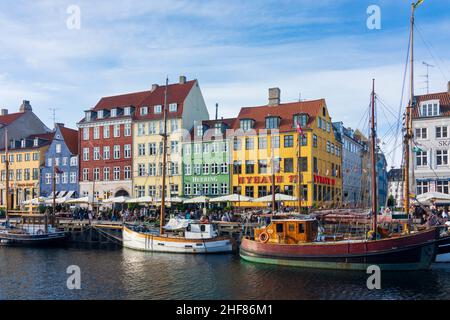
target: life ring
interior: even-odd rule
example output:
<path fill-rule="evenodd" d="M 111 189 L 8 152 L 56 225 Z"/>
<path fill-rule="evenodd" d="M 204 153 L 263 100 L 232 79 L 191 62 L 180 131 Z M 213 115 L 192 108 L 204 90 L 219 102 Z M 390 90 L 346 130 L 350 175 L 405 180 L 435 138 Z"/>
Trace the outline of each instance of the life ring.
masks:
<path fill-rule="evenodd" d="M 259 238 L 258 236 L 260 242 L 263 243 L 264 243 L 268 242 L 269 238 L 269 234 L 266 232 L 262 232 L 259 236 Z"/>

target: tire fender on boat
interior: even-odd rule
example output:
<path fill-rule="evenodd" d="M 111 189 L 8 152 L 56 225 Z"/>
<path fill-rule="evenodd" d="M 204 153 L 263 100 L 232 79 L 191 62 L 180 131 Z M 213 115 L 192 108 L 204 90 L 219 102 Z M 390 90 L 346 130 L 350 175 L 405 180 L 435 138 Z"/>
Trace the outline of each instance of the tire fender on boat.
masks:
<path fill-rule="evenodd" d="M 261 243 L 265 243 L 268 242 L 269 238 L 269 234 L 268 233 L 264 231 L 264 232 L 261 233 L 258 238 Z"/>

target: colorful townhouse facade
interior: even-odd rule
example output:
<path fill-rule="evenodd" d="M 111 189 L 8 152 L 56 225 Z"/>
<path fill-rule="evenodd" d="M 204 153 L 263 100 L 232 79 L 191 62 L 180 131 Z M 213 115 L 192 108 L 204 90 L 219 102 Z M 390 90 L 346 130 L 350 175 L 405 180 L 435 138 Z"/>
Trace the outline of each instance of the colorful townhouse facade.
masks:
<path fill-rule="evenodd" d="M 65 197 L 70 198 L 79 196 L 79 190 L 78 141 L 78 130 L 67 128 L 61 123 L 56 123 L 53 132 L 53 137 L 44 157 L 44 163 L 41 169 L 40 180 L 40 195 L 44 197 L 53 197 L 53 175 L 55 175 L 55 192 L 57 197 Z"/>
<path fill-rule="evenodd" d="M 9 173 L 6 172 L 6 152 L 5 148 L 0 150 L 1 155 L 0 198 L 0 204 L 3 208 L 6 207 L 6 197 L 8 197 L 8 209 L 20 209 L 23 201 L 30 200 L 40 195 L 40 168 L 44 165 L 45 155 L 51 142 L 52 137 L 52 133 L 46 133 L 29 136 L 20 140 L 10 139 L 7 152 L 9 159 Z M 9 174 L 9 196 L 6 191 L 6 174 Z"/>
<path fill-rule="evenodd" d="M 272 184 L 272 177 L 275 176 L 275 192 L 302 198 L 302 207 L 328 207 L 340 205 L 342 201 L 342 160 L 341 156 L 342 144 L 338 141 L 332 128 L 332 124 L 326 103 L 324 99 L 288 103 L 280 103 L 280 88 L 270 88 L 269 93 L 269 103 L 263 106 L 242 108 L 233 127 L 234 131 L 232 159 L 232 192 L 255 198 L 261 197 L 271 194 Z M 240 206 L 256 206 L 253 202 L 246 203 L 241 201 Z M 297 206 L 297 202 L 285 202 L 284 206 Z"/>
<path fill-rule="evenodd" d="M 209 115 L 198 81 L 194 80 L 187 81 L 185 76 L 181 76 L 178 83 L 174 83 L 167 86 L 154 84 L 151 91 L 147 95 L 139 104 L 134 115 L 133 132 L 133 170 L 134 197 L 148 196 L 160 199 L 162 192 L 163 146 L 165 99 L 167 99 L 167 163 L 166 198 L 183 195 L 183 182 L 182 145 L 184 138 L 188 136 L 193 127 L 195 122 L 204 119 L 209 119 Z"/>
<path fill-rule="evenodd" d="M 231 190 L 230 167 L 231 152 L 230 141 L 227 136 L 234 123 L 235 119 L 220 119 L 214 120 L 198 121 L 187 137 L 187 141 L 183 143 L 183 197 L 194 197 L 199 196 L 216 197 L 230 194 Z"/>
<path fill-rule="evenodd" d="M 140 102 L 148 95 L 148 91 L 133 93 L 101 98 L 95 106 L 85 112 L 85 116 L 77 125 L 79 132 L 79 190 L 80 196 L 87 196 L 102 200 L 119 196 L 132 196 L 132 190 L 132 148 L 133 144 L 132 127 L 133 115 Z"/>
<path fill-rule="evenodd" d="M 450 82 L 447 83 L 447 91 L 415 96 L 412 124 L 414 138 L 413 143 L 413 151 L 409 160 L 410 166 L 414 171 L 414 180 L 411 172 L 410 176 L 412 183 L 411 193 L 418 195 L 429 192 L 450 193 L 450 164 L 449 160 L 450 144 Z"/>

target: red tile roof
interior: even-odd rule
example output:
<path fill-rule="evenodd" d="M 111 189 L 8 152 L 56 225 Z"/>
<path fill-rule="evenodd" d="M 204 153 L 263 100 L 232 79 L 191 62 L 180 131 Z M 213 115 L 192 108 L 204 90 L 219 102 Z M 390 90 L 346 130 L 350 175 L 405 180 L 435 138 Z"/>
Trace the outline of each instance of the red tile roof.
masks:
<path fill-rule="evenodd" d="M 77 155 L 78 153 L 78 130 L 76 130 L 60 126 L 59 127 L 59 128 L 66 144 L 72 154 Z"/>
<path fill-rule="evenodd" d="M 242 108 L 238 116 L 237 120 L 232 128 L 236 130 L 240 128 L 240 120 L 245 119 L 253 119 L 255 122 L 253 129 L 257 130 L 261 129 L 265 129 L 265 120 L 267 116 L 273 116 L 280 117 L 281 119 L 279 130 L 281 132 L 293 131 L 293 117 L 297 114 L 307 113 L 309 116 L 308 127 L 312 124 L 316 116 L 321 112 L 323 107 L 326 106 L 325 99 L 297 102 L 280 104 L 275 106 L 270 106 L 268 105 L 256 107 L 248 107 Z"/>
<path fill-rule="evenodd" d="M 440 102 L 440 112 L 441 112 L 440 116 L 450 116 L 450 93 L 448 92 L 441 92 L 439 93 L 435 93 L 423 95 L 416 96 L 416 106 L 413 112 L 413 118 L 418 118 L 419 116 L 419 110 L 421 102 L 427 101 L 430 100 L 439 100 Z"/>
<path fill-rule="evenodd" d="M 25 114 L 21 112 L 17 112 L 19 113 L 14 113 L 1 116 L 0 117 L 0 124 L 7 125 L 11 124 L 13 122 L 19 118 L 23 115 Z"/>
<path fill-rule="evenodd" d="M 148 96 L 152 92 L 148 91 L 142 91 L 144 92 L 129 93 L 115 96 L 105 97 L 101 98 L 97 105 L 92 109 L 95 111 L 102 110 L 107 109 L 105 110 L 110 110 L 114 108 L 121 107 L 133 106 L 137 107 L 144 98 Z"/>
<path fill-rule="evenodd" d="M 197 80 L 192 80 L 182 84 L 177 83 L 175 84 L 169 84 L 167 88 L 167 104 L 176 103 L 178 104 L 177 112 L 168 112 L 168 117 L 171 118 L 177 117 L 181 117 L 183 110 L 183 103 L 194 86 L 197 82 Z M 135 113 L 135 117 L 137 120 L 152 119 L 163 119 L 163 113 L 157 114 L 154 113 L 154 108 L 149 108 L 147 115 L 141 117 L 140 111 L 140 107 L 150 107 L 164 104 L 166 87 L 165 85 L 163 86 L 159 86 L 144 99 Z"/>

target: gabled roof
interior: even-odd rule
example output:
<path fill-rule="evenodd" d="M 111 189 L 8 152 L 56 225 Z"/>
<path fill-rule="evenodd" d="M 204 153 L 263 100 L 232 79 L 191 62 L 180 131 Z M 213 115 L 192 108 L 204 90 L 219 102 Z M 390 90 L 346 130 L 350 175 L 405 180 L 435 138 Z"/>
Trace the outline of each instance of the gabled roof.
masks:
<path fill-rule="evenodd" d="M 167 114 L 169 118 L 181 117 L 183 113 L 183 104 L 188 95 L 194 86 L 197 82 L 197 80 L 192 80 L 186 82 L 182 84 L 178 83 L 174 84 L 169 84 L 167 87 L 167 104 L 178 103 L 177 112 L 168 112 Z M 159 86 L 147 96 L 145 98 L 140 104 L 139 109 L 137 109 L 135 113 L 135 117 L 137 120 L 150 119 L 163 119 L 163 113 L 157 114 L 154 113 L 154 108 L 149 108 L 147 115 L 141 116 L 140 109 L 142 107 L 150 107 L 158 105 L 164 105 L 166 86 Z"/>
<path fill-rule="evenodd" d="M 434 100 L 439 100 L 440 106 L 440 116 L 450 116 L 450 93 L 448 92 L 442 92 L 438 93 L 435 93 L 415 96 L 416 100 L 416 106 L 413 111 L 413 118 L 419 118 L 419 112 L 420 104 L 425 101 Z"/>
<path fill-rule="evenodd" d="M 245 119 L 254 119 L 255 124 L 253 129 L 257 130 L 261 129 L 265 129 L 265 119 L 269 116 L 279 117 L 281 120 L 279 130 L 282 132 L 293 131 L 293 116 L 299 114 L 309 114 L 309 119 L 307 124 L 307 128 L 313 123 L 315 119 L 321 112 L 322 108 L 326 106 L 325 98 L 316 100 L 298 102 L 288 103 L 284 103 L 274 106 L 264 105 L 266 106 L 252 107 L 246 107 L 242 108 L 233 126 L 236 131 L 240 126 L 240 120 Z"/>
<path fill-rule="evenodd" d="M 107 109 L 105 110 L 112 110 L 110 109 L 121 107 L 121 108 L 126 107 L 133 106 L 137 107 L 145 97 L 146 97 L 152 92 L 148 91 L 141 91 L 143 92 L 138 92 L 119 95 L 106 97 L 102 97 L 95 107 L 92 109 L 95 111 Z"/>
<path fill-rule="evenodd" d="M 76 130 L 68 128 L 61 126 L 59 126 L 60 131 L 69 150 L 73 155 L 77 155 L 78 153 L 78 130 Z"/>
<path fill-rule="evenodd" d="M 0 117 L 0 124 L 7 125 L 8 125 L 15 121 L 23 115 L 26 113 L 20 112 L 16 113 L 13 113 L 1 116 Z"/>

